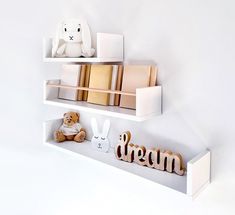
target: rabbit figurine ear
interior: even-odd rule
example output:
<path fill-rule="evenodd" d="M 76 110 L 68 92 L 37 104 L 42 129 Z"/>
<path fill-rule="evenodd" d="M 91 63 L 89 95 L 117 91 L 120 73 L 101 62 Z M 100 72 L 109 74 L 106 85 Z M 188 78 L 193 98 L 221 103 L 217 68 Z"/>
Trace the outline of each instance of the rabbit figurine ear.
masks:
<path fill-rule="evenodd" d="M 102 133 L 102 137 L 107 137 L 108 135 L 109 130 L 110 126 L 110 121 L 109 120 L 105 120 L 103 127 Z"/>
<path fill-rule="evenodd" d="M 53 38 L 52 43 L 52 51 L 51 55 L 52 57 L 56 57 L 58 49 L 61 44 L 62 40 L 63 29 L 64 21 L 61 21 L 57 26 L 57 28 L 55 38 Z"/>
<path fill-rule="evenodd" d="M 91 36 L 89 27 L 86 21 L 85 20 L 81 20 L 81 30 L 82 38 L 84 55 L 85 54 L 89 56 L 93 55 L 93 53 L 91 53 L 92 48 L 91 47 Z"/>
<path fill-rule="evenodd" d="M 98 135 L 99 133 L 96 119 L 94 118 L 92 118 L 91 121 L 91 125 L 93 133 L 93 135 Z"/>
<path fill-rule="evenodd" d="M 62 30 L 63 24 L 64 22 L 62 21 L 58 24 L 57 29 L 57 30 L 55 38 L 53 38 L 52 45 L 52 57 L 55 57 L 56 55 L 56 53 L 59 47 L 60 40 L 62 37 Z"/>

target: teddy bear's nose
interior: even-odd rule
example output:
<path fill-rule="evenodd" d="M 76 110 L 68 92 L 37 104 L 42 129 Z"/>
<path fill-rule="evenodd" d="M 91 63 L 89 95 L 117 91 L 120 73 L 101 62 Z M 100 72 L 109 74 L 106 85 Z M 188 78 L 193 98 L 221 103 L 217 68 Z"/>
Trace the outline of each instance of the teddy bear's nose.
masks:
<path fill-rule="evenodd" d="M 70 40 L 73 40 L 73 36 L 69 36 Z"/>

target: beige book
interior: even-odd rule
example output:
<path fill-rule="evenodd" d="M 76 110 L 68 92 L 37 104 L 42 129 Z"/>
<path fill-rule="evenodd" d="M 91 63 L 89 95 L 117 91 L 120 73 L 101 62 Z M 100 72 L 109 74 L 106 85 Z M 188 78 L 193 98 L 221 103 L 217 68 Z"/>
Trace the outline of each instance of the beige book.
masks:
<path fill-rule="evenodd" d="M 117 79 L 118 73 L 118 65 L 113 65 L 112 77 L 111 86 L 111 90 L 116 90 Z M 110 106 L 114 106 L 115 98 L 115 94 L 113 93 L 110 94 L 109 104 Z"/>
<path fill-rule="evenodd" d="M 86 67 L 85 80 L 84 87 L 89 87 L 90 73 L 91 65 L 89 64 L 87 64 Z M 84 91 L 83 94 L 83 101 L 87 101 L 88 93 L 88 91 Z"/>
<path fill-rule="evenodd" d="M 78 87 L 79 83 L 80 73 L 81 65 L 71 64 L 67 64 L 62 66 L 61 81 L 61 85 L 64 85 Z M 77 100 L 78 90 L 74 89 L 70 89 L 60 88 L 59 91 L 59 98 L 63 99 L 72 100 Z"/>
<path fill-rule="evenodd" d="M 125 66 L 124 67 L 123 77 L 122 86 L 122 91 L 126 92 L 135 93 L 137 88 L 149 87 L 151 67 L 150 65 L 127 65 Z M 129 108 L 132 109 L 136 109 L 136 97 L 132 96 L 121 95 L 120 106 L 121 107 Z"/>
<path fill-rule="evenodd" d="M 123 72 L 123 65 L 119 65 L 118 68 L 118 75 L 117 79 L 116 88 L 117 91 L 121 91 L 122 80 Z M 119 106 L 120 100 L 120 94 L 115 94 L 115 99 L 114 104 L 115 106 Z"/>
<path fill-rule="evenodd" d="M 149 86 L 156 86 L 157 84 L 157 73 L 158 71 L 156 66 L 151 66 L 150 81 Z"/>
<path fill-rule="evenodd" d="M 89 88 L 100 89 L 106 90 L 110 90 L 111 86 L 112 73 L 113 67 L 112 65 L 92 65 L 91 68 L 90 75 Z M 88 97 L 87 102 L 97 104 L 104 105 L 108 105 L 109 103 L 109 93 L 94 92 L 90 91 L 88 93 Z"/>
<path fill-rule="evenodd" d="M 86 66 L 87 65 L 82 65 L 81 67 L 80 76 L 79 83 L 79 87 L 84 87 L 85 83 Z M 78 94 L 77 99 L 78 101 L 82 101 L 83 99 L 83 90 L 78 90 Z"/>

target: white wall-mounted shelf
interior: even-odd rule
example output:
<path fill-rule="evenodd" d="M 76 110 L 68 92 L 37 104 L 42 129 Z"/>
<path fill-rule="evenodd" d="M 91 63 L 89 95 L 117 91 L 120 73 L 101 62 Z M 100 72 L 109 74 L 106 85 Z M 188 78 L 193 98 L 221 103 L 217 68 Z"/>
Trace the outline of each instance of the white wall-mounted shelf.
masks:
<path fill-rule="evenodd" d="M 210 181 L 210 152 L 206 150 L 196 156 L 187 162 L 187 175 L 181 176 L 174 174 L 145 167 L 132 163 L 117 160 L 113 152 L 112 148 L 109 153 L 104 153 L 93 150 L 89 141 L 79 144 L 72 142 L 56 143 L 53 139 L 53 132 L 60 127 L 62 123 L 62 119 L 58 119 L 56 120 L 51 120 L 44 123 L 44 140 L 45 144 L 58 150 L 74 154 L 74 155 L 83 156 L 86 158 L 90 158 L 94 160 L 99 161 L 112 166 L 126 171 L 142 177 L 149 180 L 167 187 L 179 192 L 189 195 L 191 197 L 195 197 Z"/>
<path fill-rule="evenodd" d="M 44 103 L 50 105 L 72 109 L 80 111 L 84 111 L 108 116 L 121 118 L 136 121 L 143 121 L 149 119 L 153 117 L 161 114 L 161 86 L 150 87 L 144 88 L 138 88 L 135 93 L 136 99 L 136 110 L 121 108 L 117 106 L 104 106 L 92 104 L 82 101 L 71 101 L 58 98 L 59 92 L 59 88 L 60 80 L 49 80 L 45 81 L 44 88 Z"/>
<path fill-rule="evenodd" d="M 62 123 L 62 119 L 55 120 L 51 120 L 44 123 L 44 143 L 49 146 L 61 151 L 102 162 L 106 164 L 139 176 L 179 192 L 186 194 L 191 197 L 195 197 L 198 193 L 210 183 L 210 151 L 206 150 L 187 161 L 187 171 L 185 175 L 181 176 L 141 166 L 135 164 L 117 160 L 113 152 L 103 153 L 93 150 L 91 144 L 88 140 L 81 144 L 77 144 L 73 142 L 56 143 L 53 139 L 53 132 L 58 129 Z M 60 80 L 49 80 L 44 82 L 44 103 L 49 105 L 82 111 L 130 120 L 137 121 L 143 121 L 149 119 L 162 113 L 162 106 L 161 102 L 162 90 L 161 86 L 157 86 L 144 88 L 138 88 L 135 93 L 107 90 L 107 93 L 114 93 L 132 96 L 136 96 L 136 110 L 121 108 L 117 106 L 104 106 L 92 104 L 82 101 L 71 101 L 58 98 L 60 88 L 67 88 L 76 89 L 73 87 L 60 85 Z M 123 61 L 123 35 L 98 33 L 97 35 L 96 50 L 95 56 L 90 58 L 52 58 L 51 54 L 52 44 L 52 39 L 44 39 L 44 45 L 43 58 L 44 62 L 78 63 L 118 63 Z M 86 90 L 99 92 L 99 89 L 88 89 L 89 88 L 75 88 L 79 90 Z"/>
<path fill-rule="evenodd" d="M 94 47 L 96 50 L 94 57 L 86 58 L 83 57 L 79 58 L 65 58 L 53 57 L 51 56 L 52 44 L 52 38 L 48 39 L 44 38 L 43 43 L 43 61 L 46 62 L 51 62 L 72 63 L 112 63 L 117 62 L 115 63 L 122 62 L 123 60 L 123 35 L 117 34 L 97 33 L 96 47 Z"/>

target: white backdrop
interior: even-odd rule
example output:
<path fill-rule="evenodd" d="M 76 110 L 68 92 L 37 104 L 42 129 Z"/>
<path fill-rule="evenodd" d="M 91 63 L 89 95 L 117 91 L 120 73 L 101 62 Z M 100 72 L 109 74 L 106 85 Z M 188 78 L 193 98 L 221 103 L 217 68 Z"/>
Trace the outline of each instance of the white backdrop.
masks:
<path fill-rule="evenodd" d="M 0 146 L 0 214 L 45 214 L 111 214 L 129 213 L 138 214 L 232 214 L 235 207 L 233 198 L 235 190 L 234 121 L 235 102 L 233 93 L 235 89 L 234 59 L 235 55 L 234 1 L 230 0 L 125 0 L 87 0 L 15 1 L 9 0 L 2 3 L 0 8 L 1 44 L 0 58 L 1 78 L 0 90 L 1 104 L 0 114 L 2 122 L 0 128 L 1 139 Z M 135 143 L 149 145 L 156 144 L 182 152 L 186 160 L 207 146 L 212 152 L 212 183 L 194 202 L 182 195 L 135 176 L 86 159 L 68 156 L 42 145 L 42 122 L 47 119 L 60 117 L 65 110 L 42 105 L 42 93 L 43 80 L 59 76 L 60 65 L 42 62 L 42 37 L 52 35 L 58 21 L 65 17 L 76 17 L 80 15 L 86 16 L 93 33 L 98 32 L 124 33 L 125 41 L 125 60 L 154 60 L 159 66 L 159 82 L 163 87 L 163 115 L 141 124 L 111 118 L 112 128 L 110 134 L 110 139 L 116 138 L 121 128 L 132 129 Z M 89 126 L 90 114 L 81 113 L 84 125 Z M 103 116 L 97 116 L 100 123 L 104 121 Z"/>

